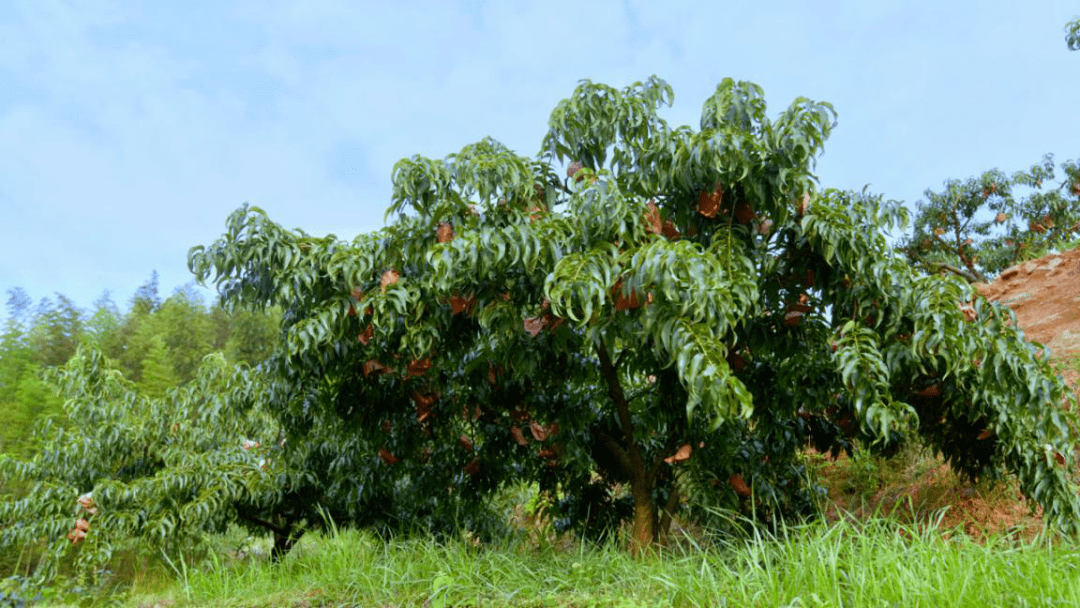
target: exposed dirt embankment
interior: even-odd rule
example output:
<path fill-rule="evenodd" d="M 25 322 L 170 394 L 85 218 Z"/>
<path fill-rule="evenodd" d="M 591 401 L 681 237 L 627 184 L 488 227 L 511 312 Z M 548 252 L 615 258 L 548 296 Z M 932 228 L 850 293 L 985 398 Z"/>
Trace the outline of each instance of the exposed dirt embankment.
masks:
<path fill-rule="evenodd" d="M 979 292 L 990 300 L 999 302 L 1014 310 L 1019 324 L 1029 339 L 1045 344 L 1056 359 L 1069 358 L 1080 355 L 1080 248 L 1063 253 L 1050 255 L 1006 269 L 994 282 L 988 285 L 977 285 Z"/>

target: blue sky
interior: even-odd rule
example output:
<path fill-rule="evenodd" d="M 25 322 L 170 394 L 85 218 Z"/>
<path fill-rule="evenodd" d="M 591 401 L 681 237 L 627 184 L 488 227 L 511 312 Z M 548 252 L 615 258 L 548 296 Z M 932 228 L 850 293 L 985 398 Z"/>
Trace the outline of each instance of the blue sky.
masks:
<path fill-rule="evenodd" d="M 489 134 L 521 153 L 537 153 L 550 110 L 583 78 L 621 87 L 656 73 L 675 87 L 675 105 L 664 114 L 671 123 L 697 125 L 701 104 L 725 76 L 762 85 L 773 113 L 799 96 L 832 102 L 840 121 L 817 168 L 823 186 L 872 190 L 914 205 L 926 188 L 996 167 L 1011 173 L 1053 152 L 1059 160 L 1080 158 L 1080 54 L 1066 50 L 1063 26 L 1080 11 L 1075 1 L 883 2 L 852 1 L 694 2 L 639 0 L 564 3 L 520 1 L 370 2 L 363 0 L 257 0 L 164 2 L 159 0 L 4 0 L 0 5 L 0 234 L 0 291 L 20 286 L 36 299 L 61 292 L 87 308 L 106 288 L 121 306 L 157 269 L 163 296 L 192 279 L 185 266 L 188 247 L 209 243 L 223 231 L 226 216 L 245 201 L 260 206 L 283 225 L 349 238 L 382 225 L 394 162 L 415 154 L 439 158 Z"/>

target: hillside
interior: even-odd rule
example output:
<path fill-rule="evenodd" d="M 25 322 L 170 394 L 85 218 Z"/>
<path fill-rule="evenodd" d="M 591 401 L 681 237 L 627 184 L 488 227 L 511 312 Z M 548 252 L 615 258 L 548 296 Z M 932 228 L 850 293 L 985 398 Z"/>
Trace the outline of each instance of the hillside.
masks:
<path fill-rule="evenodd" d="M 890 462 L 863 457 L 835 462 L 821 461 L 819 471 L 828 486 L 831 500 L 835 505 L 828 508 L 830 518 L 836 519 L 842 510 L 864 516 L 876 511 L 888 513 L 908 522 L 926 521 L 947 506 L 941 522 L 944 527 L 964 526 L 966 533 L 976 536 L 1016 529 L 1027 536 L 1039 528 L 1038 512 L 1033 513 L 1013 483 L 993 485 L 965 483 L 941 461 L 924 453 L 908 453 Z M 988 299 L 1008 306 L 1016 315 L 1018 324 L 1029 339 L 1046 345 L 1064 377 L 1076 388 L 1080 383 L 1080 367 L 1074 361 L 1080 357 L 1080 248 L 1071 251 L 1049 255 L 1006 269 L 993 283 L 976 285 L 979 292 Z"/>

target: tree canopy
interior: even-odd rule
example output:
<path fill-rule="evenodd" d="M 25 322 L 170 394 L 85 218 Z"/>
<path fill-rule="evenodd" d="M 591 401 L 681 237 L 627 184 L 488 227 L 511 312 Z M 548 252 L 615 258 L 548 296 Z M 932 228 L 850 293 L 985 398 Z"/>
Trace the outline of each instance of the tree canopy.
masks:
<path fill-rule="evenodd" d="M 811 167 L 835 121 L 831 106 L 800 98 L 771 120 L 759 86 L 725 79 L 704 105 L 699 129 L 668 126 L 657 110 L 672 100 L 671 88 L 656 78 L 620 90 L 586 81 L 554 109 L 538 157 L 522 157 L 488 138 L 442 160 L 414 157 L 396 164 L 389 226 L 349 242 L 285 231 L 252 207 L 235 213 L 222 240 L 191 252 L 191 267 L 200 280 L 214 280 L 230 305 L 279 306 L 285 311 L 286 350 L 276 359 L 275 409 L 290 432 L 311 433 L 327 413 L 353 430 L 355 458 L 328 469 L 359 492 L 437 470 L 443 492 L 480 495 L 514 478 L 533 475 L 562 500 L 568 518 L 599 512 L 602 505 L 577 505 L 585 495 L 609 502 L 615 482 L 630 484 L 635 543 L 655 541 L 672 511 L 689 495 L 695 505 L 743 506 L 767 517 L 807 508 L 796 451 L 811 436 L 828 448 L 842 444 L 845 427 L 879 437 L 914 426 L 962 470 L 976 477 L 1016 470 L 1028 495 L 1043 503 L 1051 517 L 1074 526 L 1076 497 L 1058 460 L 1071 458 L 1072 432 L 1060 407 L 1067 394 L 1063 384 L 1010 324 L 1009 313 L 978 298 L 964 282 L 917 275 L 887 247 L 881 230 L 903 227 L 904 210 L 868 194 L 818 190 Z M 557 165 L 568 162 L 566 180 L 557 176 Z"/>
<path fill-rule="evenodd" d="M 132 494 L 174 504 L 172 535 L 209 529 L 231 518 L 275 530 L 283 551 L 300 527 L 325 521 L 391 530 L 468 528 L 481 537 L 492 532 L 489 500 L 498 489 L 523 480 L 538 483 L 562 526 L 599 536 L 628 520 L 633 549 L 662 540 L 673 516 L 701 517 L 730 508 L 769 523 L 813 510 L 813 490 L 798 454 L 809 441 L 822 450 L 845 450 L 856 434 L 880 445 L 917 432 L 965 475 L 991 479 L 1011 471 L 1053 524 L 1075 532 L 1080 508 L 1074 483 L 1074 399 L 1035 346 L 1025 341 L 1008 310 L 987 302 L 959 277 L 920 274 L 888 246 L 883 232 L 904 228 L 905 209 L 872 194 L 821 189 L 812 169 L 836 120 L 831 105 L 800 98 L 771 118 L 760 86 L 725 78 L 703 105 L 699 128 L 670 126 L 659 112 L 674 99 L 671 87 L 656 77 L 620 89 L 585 81 L 554 109 L 538 155 L 522 156 L 488 137 L 440 160 L 414 156 L 395 164 L 387 227 L 349 240 L 283 229 L 258 208 L 245 206 L 230 215 L 222 238 L 191 250 L 188 263 L 199 281 L 214 282 L 227 309 L 280 308 L 283 342 L 263 366 L 220 384 L 198 382 L 182 396 L 147 401 L 167 418 L 194 416 L 205 400 L 220 404 L 222 430 L 204 430 L 181 449 L 135 477 L 83 475 L 0 512 L 0 521 L 18 521 L 48 502 L 55 523 L 81 493 L 92 491 L 96 510 L 85 538 L 112 525 L 154 539 L 157 528 L 135 514 Z M 236 421 L 254 416 L 265 425 L 242 428 L 274 451 L 267 476 L 241 445 Z M 98 456 L 116 441 L 79 428 L 79 441 L 53 439 L 52 447 Z M 94 379 L 93 355 L 86 354 L 64 372 Z M 26 478 L 51 479 L 40 464 L 7 468 Z M 182 458 L 202 458 L 197 476 Z"/>
<path fill-rule="evenodd" d="M 158 297 L 155 276 L 135 294 L 130 310 L 123 314 L 106 292 L 87 312 L 61 293 L 36 303 L 22 288 L 8 290 L 8 315 L 0 341 L 0 453 L 29 457 L 40 444 L 31 435 L 34 424 L 62 415 L 61 400 L 45 377 L 46 371 L 69 362 L 81 345 L 96 348 L 103 356 L 107 367 L 120 370 L 144 394 L 160 396 L 172 388 L 191 381 L 204 355 L 221 350 L 230 361 L 255 364 L 265 359 L 277 340 L 275 316 L 243 312 L 229 316 L 220 307 L 206 307 L 200 295 L 188 286 L 162 301 Z M 0 492 L 11 488 L 4 479 L 0 484 Z"/>
<path fill-rule="evenodd" d="M 1007 267 L 1043 255 L 1052 248 L 1066 245 L 1080 236 L 1080 163 L 1069 161 L 1057 166 L 1048 154 L 1042 161 L 1010 176 L 996 169 L 966 180 L 948 180 L 941 192 L 926 190 L 926 201 L 919 202 L 912 234 L 899 246 L 907 258 L 920 269 L 930 272 L 947 271 L 962 277 L 971 282 L 987 282 Z M 1058 169 L 1063 174 L 1058 181 Z"/>

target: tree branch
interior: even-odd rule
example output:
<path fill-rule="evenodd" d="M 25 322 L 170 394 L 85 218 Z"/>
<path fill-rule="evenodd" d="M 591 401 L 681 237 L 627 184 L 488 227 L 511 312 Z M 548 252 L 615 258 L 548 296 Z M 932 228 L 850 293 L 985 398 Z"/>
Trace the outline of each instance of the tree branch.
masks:
<path fill-rule="evenodd" d="M 970 257 L 964 254 L 964 243 L 961 239 L 963 230 L 965 230 L 971 218 L 962 224 L 957 212 L 957 201 L 955 200 L 951 203 L 950 212 L 954 234 L 955 246 L 951 246 L 950 244 L 939 238 L 943 245 L 957 255 L 963 264 L 970 271 L 970 275 L 960 274 L 955 267 L 949 267 L 945 269 L 958 274 L 970 282 L 978 282 L 969 277 L 981 276 L 976 269 L 973 262 Z M 978 281 L 986 282 L 985 276 Z"/>
<path fill-rule="evenodd" d="M 627 397 L 627 402 L 632 402 L 641 397 L 655 390 L 655 386 L 647 386 L 638 391 L 633 393 Z"/>
<path fill-rule="evenodd" d="M 628 479 L 632 477 L 633 473 L 632 463 L 628 454 L 616 440 L 604 431 L 598 429 L 598 438 L 604 448 L 608 450 L 615 459 L 622 470 L 622 474 Z"/>
<path fill-rule="evenodd" d="M 678 417 L 677 421 L 678 427 L 676 431 L 672 433 L 665 445 L 652 464 L 648 473 L 649 479 L 655 479 L 665 462 L 666 455 L 671 454 L 678 446 L 686 441 L 687 431 L 686 417 Z M 673 369 L 658 370 L 656 386 L 659 391 L 660 397 L 664 402 L 662 406 L 667 409 L 673 409 L 674 405 L 670 396 L 676 393 L 673 387 L 678 381 Z"/>
<path fill-rule="evenodd" d="M 666 463 L 665 458 L 675 450 L 680 444 L 685 443 L 684 439 L 678 435 L 674 435 L 668 440 L 660 453 L 658 454 L 648 472 L 649 479 L 655 479 L 661 468 Z"/>
<path fill-rule="evenodd" d="M 265 520 L 251 514 L 241 507 L 237 506 L 236 508 L 238 515 L 241 519 L 265 528 L 277 534 L 286 535 L 290 533 L 291 527 L 284 527 Z"/>
<path fill-rule="evenodd" d="M 926 264 L 932 267 L 935 271 L 940 270 L 944 270 L 961 277 L 971 283 L 982 282 L 988 282 L 988 279 L 980 273 L 959 268 L 943 262 L 935 262 L 927 261 Z"/>
<path fill-rule="evenodd" d="M 668 534 L 673 517 L 673 515 L 679 504 L 680 496 L 677 486 L 674 479 L 672 479 L 671 486 L 671 490 L 667 501 L 661 511 L 658 528 L 658 533 L 661 538 L 665 538 Z"/>
<path fill-rule="evenodd" d="M 602 336 L 597 345 L 598 356 L 600 361 L 602 374 L 608 386 L 609 395 L 615 404 L 621 428 L 631 452 L 635 451 L 636 445 L 632 420 L 629 410 L 629 405 L 618 378 L 618 372 L 611 359 Z"/>

